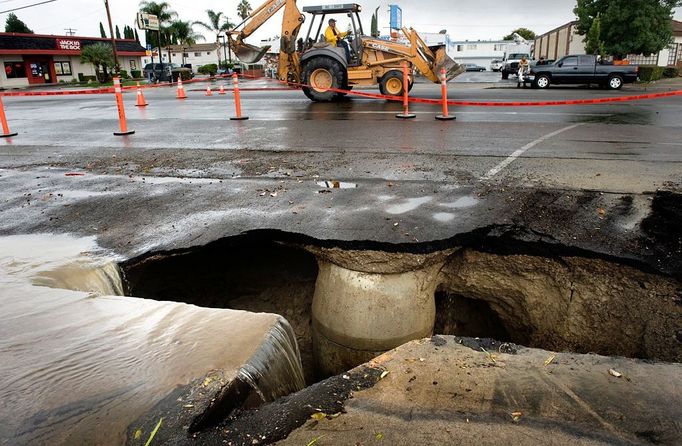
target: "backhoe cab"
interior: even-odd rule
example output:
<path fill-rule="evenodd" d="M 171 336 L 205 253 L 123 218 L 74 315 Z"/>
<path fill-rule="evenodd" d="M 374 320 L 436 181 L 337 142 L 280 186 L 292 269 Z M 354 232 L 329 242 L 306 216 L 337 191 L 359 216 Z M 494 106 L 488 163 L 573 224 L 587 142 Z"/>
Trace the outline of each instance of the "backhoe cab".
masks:
<path fill-rule="evenodd" d="M 465 70 L 447 56 L 445 46 L 428 47 L 414 29 L 403 28 L 402 32 L 410 45 L 365 36 L 359 15 L 362 6 L 355 4 L 348 4 L 304 7 L 303 11 L 311 15 L 312 19 L 306 37 L 298 40 L 299 31 L 305 19 L 296 6 L 296 0 L 269 0 L 245 20 L 243 31 L 233 30 L 228 34 L 231 46 L 240 59 L 248 63 L 253 63 L 263 57 L 269 47 L 259 48 L 247 44 L 242 41 L 281 8 L 285 7 L 279 62 L 279 79 L 299 83 L 304 93 L 313 101 L 330 101 L 347 93 L 338 90 L 350 91 L 354 86 L 373 86 L 378 84 L 382 94 L 392 96 L 402 95 L 405 87 L 411 90 L 415 68 L 433 82 L 440 82 L 440 70 L 445 67 L 448 80 L 453 78 Z M 344 49 L 330 45 L 324 38 L 328 18 L 344 14 L 348 19 L 350 31 L 347 38 L 351 51 L 350 60 L 346 56 Z M 410 72 L 408 86 L 403 85 L 402 65 L 407 62 Z"/>

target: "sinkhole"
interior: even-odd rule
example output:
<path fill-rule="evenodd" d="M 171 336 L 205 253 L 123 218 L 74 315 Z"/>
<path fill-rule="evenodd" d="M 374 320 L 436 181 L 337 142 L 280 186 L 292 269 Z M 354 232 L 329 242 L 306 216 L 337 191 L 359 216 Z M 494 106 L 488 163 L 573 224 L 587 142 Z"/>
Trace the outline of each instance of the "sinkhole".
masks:
<path fill-rule="evenodd" d="M 121 263 L 126 295 L 158 300 L 183 302 L 199 306 L 281 314 L 295 331 L 307 385 L 345 371 L 405 342 L 435 334 L 487 338 L 543 349 L 672 361 L 682 361 L 682 285 L 674 279 L 603 259 L 549 255 L 503 254 L 455 246 L 447 250 L 423 254 L 330 248 L 258 235 L 247 235 L 220 240 L 202 247 L 174 252 L 150 254 Z"/>

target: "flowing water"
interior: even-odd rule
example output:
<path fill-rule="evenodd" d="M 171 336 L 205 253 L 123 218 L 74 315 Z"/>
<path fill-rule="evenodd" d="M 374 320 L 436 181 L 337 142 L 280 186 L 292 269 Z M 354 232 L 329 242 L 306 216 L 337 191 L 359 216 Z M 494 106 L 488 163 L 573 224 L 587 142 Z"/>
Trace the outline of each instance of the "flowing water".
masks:
<path fill-rule="evenodd" d="M 93 239 L 56 235 L 33 235 L 0 238 L 0 402 L 0 445 L 47 444 L 123 444 L 127 427 L 179 385 L 186 385 L 212 370 L 223 369 L 246 378 L 267 401 L 303 388 L 303 380 L 297 344 L 288 323 L 275 315 L 202 308 L 184 304 L 123 297 L 121 279 L 115 258 L 97 247 Z"/>

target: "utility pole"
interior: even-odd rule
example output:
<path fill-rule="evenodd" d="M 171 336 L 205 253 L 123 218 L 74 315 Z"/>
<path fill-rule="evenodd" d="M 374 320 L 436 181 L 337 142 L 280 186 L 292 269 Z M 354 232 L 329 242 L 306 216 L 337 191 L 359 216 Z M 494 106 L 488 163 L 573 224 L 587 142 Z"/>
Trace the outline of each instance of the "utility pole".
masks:
<path fill-rule="evenodd" d="M 69 36 L 74 36 L 77 30 L 78 29 L 67 28 L 63 30 L 65 30 L 65 34 Z"/>
<path fill-rule="evenodd" d="M 120 70 L 118 59 L 115 37 L 112 22 L 109 6 L 108 0 L 104 0 L 105 7 L 106 9 L 109 27 L 112 42 L 113 50 L 115 66 L 115 71 L 117 74 Z"/>

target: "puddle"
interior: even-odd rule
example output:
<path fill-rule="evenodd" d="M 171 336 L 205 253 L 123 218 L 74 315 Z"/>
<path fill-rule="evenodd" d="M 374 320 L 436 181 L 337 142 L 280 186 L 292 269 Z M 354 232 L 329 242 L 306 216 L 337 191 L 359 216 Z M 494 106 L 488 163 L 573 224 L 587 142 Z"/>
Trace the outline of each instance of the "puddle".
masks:
<path fill-rule="evenodd" d="M 451 213 L 437 213 L 432 217 L 437 221 L 443 223 L 451 222 L 455 219 L 456 215 Z"/>
<path fill-rule="evenodd" d="M 404 200 L 402 203 L 394 205 L 389 206 L 386 210 L 387 213 L 395 215 L 402 214 L 415 210 L 424 204 L 431 202 L 433 199 L 433 197 L 421 197 L 419 198 L 412 198 Z"/>
<path fill-rule="evenodd" d="M 454 202 L 450 203 L 441 203 L 440 206 L 451 209 L 462 209 L 472 207 L 476 205 L 480 201 L 473 197 L 466 196 L 468 197 L 462 197 Z"/>
<path fill-rule="evenodd" d="M 319 187 L 330 189 L 353 189 L 359 186 L 355 183 L 344 182 L 336 181 L 320 181 L 316 183 Z"/>

